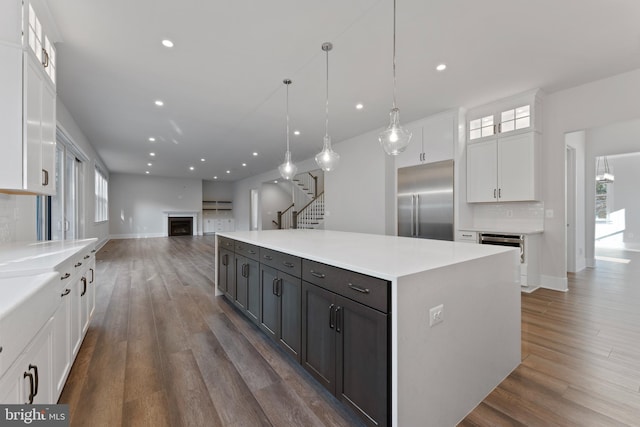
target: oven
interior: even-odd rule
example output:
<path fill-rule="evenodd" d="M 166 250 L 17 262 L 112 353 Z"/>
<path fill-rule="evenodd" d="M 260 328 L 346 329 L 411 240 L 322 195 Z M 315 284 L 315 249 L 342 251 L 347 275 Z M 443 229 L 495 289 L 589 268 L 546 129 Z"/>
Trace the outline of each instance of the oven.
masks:
<path fill-rule="evenodd" d="M 483 233 L 482 233 L 480 233 L 479 238 L 479 244 L 496 245 L 514 247 L 520 249 L 520 262 L 523 263 L 525 262 L 525 240 L 524 235 L 512 234 Z"/>

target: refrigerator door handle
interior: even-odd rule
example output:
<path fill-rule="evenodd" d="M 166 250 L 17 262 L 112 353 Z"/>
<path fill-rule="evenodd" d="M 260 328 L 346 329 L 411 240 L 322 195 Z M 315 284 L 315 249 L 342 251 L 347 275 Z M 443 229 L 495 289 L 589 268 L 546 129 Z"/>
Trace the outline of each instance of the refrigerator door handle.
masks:
<path fill-rule="evenodd" d="M 415 235 L 416 237 L 420 236 L 420 196 L 418 193 L 416 196 L 415 208 L 416 212 L 415 217 L 415 231 L 416 229 Z"/>
<path fill-rule="evenodd" d="M 415 236 L 414 228 L 415 222 L 414 218 L 415 208 L 415 196 L 413 193 L 411 196 L 410 218 L 410 234 L 412 237 Z"/>

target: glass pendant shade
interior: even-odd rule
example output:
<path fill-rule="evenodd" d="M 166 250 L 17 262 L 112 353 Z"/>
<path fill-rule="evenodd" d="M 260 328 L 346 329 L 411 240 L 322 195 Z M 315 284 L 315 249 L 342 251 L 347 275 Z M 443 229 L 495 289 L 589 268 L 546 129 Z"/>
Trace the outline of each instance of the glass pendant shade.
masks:
<path fill-rule="evenodd" d="M 318 165 L 323 171 L 328 172 L 334 170 L 338 166 L 340 159 L 340 155 L 333 150 L 331 146 L 331 139 L 328 135 L 324 137 L 324 141 L 323 150 L 315 156 L 315 160 Z"/>
<path fill-rule="evenodd" d="M 399 119 L 399 108 L 393 108 L 390 112 L 390 124 L 384 131 L 379 134 L 379 140 L 385 152 L 390 155 L 398 155 L 406 149 L 410 142 L 412 135 L 412 133 L 403 128 L 400 124 Z"/>
<path fill-rule="evenodd" d="M 291 180 L 295 176 L 297 172 L 297 167 L 291 160 L 291 153 L 287 150 L 285 153 L 285 161 L 278 168 L 279 172 L 283 179 L 287 180 Z"/>

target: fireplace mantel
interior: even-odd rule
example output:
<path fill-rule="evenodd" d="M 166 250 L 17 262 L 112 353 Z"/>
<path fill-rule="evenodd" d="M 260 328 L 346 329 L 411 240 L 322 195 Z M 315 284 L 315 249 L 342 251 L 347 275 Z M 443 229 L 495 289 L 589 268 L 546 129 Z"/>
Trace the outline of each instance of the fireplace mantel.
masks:
<path fill-rule="evenodd" d="M 193 217 L 193 236 L 198 235 L 198 217 L 200 213 L 199 211 L 163 211 L 163 219 L 164 229 L 163 236 L 169 236 L 168 223 L 168 217 Z"/>

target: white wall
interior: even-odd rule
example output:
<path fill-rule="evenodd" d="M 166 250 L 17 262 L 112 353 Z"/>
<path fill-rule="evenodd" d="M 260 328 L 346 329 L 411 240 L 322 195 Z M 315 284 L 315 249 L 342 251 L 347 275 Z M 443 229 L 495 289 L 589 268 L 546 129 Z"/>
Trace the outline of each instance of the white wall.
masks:
<path fill-rule="evenodd" d="M 199 211 L 198 228 L 198 233 L 202 235 L 202 181 L 198 179 L 187 179 L 155 177 L 126 174 L 111 174 L 109 184 L 109 197 L 110 237 L 115 238 L 144 237 L 155 237 L 166 235 L 167 229 L 163 214 L 164 211 Z"/>
<path fill-rule="evenodd" d="M 261 205 L 260 210 L 262 221 L 262 230 L 274 229 L 278 227 L 272 223 L 273 219 L 277 221 L 277 212 L 282 211 L 292 204 L 291 192 L 283 186 L 287 185 L 291 186 L 290 182 L 286 182 L 278 181 L 277 185 L 275 182 L 263 183 L 260 190 L 261 192 L 259 200 Z"/>
<path fill-rule="evenodd" d="M 565 189 L 563 184 L 565 177 L 565 133 L 600 127 L 614 123 L 637 119 L 640 114 L 640 97 L 632 95 L 640 93 L 640 69 L 548 95 L 544 101 L 544 129 L 542 153 L 544 170 L 543 177 L 543 196 L 546 210 L 552 209 L 554 218 L 545 218 L 545 230 L 542 241 L 542 268 L 541 282 L 544 287 L 567 290 L 565 246 L 566 242 L 565 229 Z M 591 194 L 588 187 L 585 194 Z M 628 140 L 629 145 L 635 143 Z"/>
<path fill-rule="evenodd" d="M 573 151 L 575 158 L 575 192 L 573 200 L 575 210 L 573 218 L 567 218 L 567 224 L 573 224 L 575 234 L 574 243 L 574 253 L 566 256 L 573 256 L 573 261 L 567 259 L 567 270 L 575 272 L 580 271 L 586 267 L 586 213 L 594 210 L 588 211 L 585 198 L 586 184 L 585 176 L 586 134 L 584 131 L 579 131 L 566 134 L 566 143 Z M 571 196 L 567 193 L 567 197 Z"/>
<path fill-rule="evenodd" d="M 202 183 L 202 200 L 215 201 L 232 201 L 234 194 L 234 187 L 233 183 L 227 182 L 212 181 L 208 180 L 204 180 Z"/>

